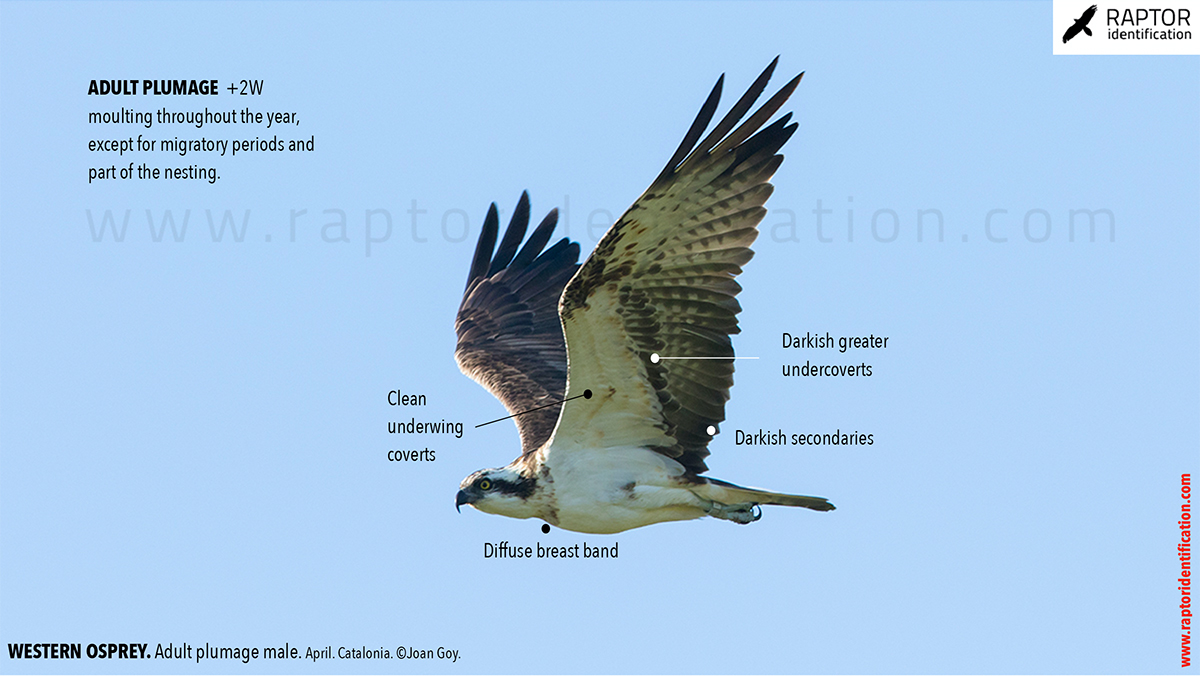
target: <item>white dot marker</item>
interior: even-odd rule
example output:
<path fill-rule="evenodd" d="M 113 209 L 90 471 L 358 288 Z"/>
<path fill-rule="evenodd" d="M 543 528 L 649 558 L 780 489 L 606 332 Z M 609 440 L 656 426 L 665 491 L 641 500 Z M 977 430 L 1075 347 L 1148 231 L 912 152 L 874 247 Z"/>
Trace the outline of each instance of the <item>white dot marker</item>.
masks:
<path fill-rule="evenodd" d="M 712 436 L 716 434 L 718 429 L 714 426 L 711 425 L 707 427 L 707 431 L 708 435 Z"/>
<path fill-rule="evenodd" d="M 650 359 L 651 363 L 655 364 L 659 363 L 660 359 L 661 359 L 658 353 L 652 353 L 650 357 Z"/>

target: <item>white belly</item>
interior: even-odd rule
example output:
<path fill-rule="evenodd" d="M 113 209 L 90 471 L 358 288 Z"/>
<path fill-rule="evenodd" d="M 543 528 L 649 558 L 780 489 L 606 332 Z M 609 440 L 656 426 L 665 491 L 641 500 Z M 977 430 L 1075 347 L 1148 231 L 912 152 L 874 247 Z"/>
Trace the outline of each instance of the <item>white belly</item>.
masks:
<path fill-rule="evenodd" d="M 685 469 L 673 460 L 656 452 L 637 447 L 623 447 L 591 450 L 563 448 L 558 450 L 552 446 L 544 459 L 552 480 L 554 516 L 559 527 L 573 531 L 604 534 L 618 532 L 659 522 L 694 519 L 705 515 L 704 502 L 679 480 Z"/>

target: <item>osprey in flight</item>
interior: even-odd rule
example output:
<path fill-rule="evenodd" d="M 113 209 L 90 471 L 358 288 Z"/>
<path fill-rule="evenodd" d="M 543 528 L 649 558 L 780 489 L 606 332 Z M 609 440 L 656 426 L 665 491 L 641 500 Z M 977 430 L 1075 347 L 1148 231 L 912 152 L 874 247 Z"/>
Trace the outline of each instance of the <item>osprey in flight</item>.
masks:
<path fill-rule="evenodd" d="M 583 264 L 578 265 L 579 245 L 564 238 L 543 251 L 557 223 L 557 211 L 551 211 L 521 247 L 530 216 L 528 194 L 523 194 L 494 256 L 500 220 L 493 202 L 482 227 L 456 322 L 456 359 L 462 371 L 494 394 L 514 416 L 522 441 L 522 455 L 503 468 L 478 470 L 462 481 L 455 504 L 515 518 L 539 518 L 562 529 L 590 533 L 614 533 L 655 523 L 711 516 L 744 524 L 760 519 L 762 504 L 799 506 L 825 512 L 835 507 L 823 498 L 767 492 L 703 476 L 708 447 L 724 414 L 734 369 L 730 334 L 738 332 L 737 274 L 753 254 L 749 247 L 766 212 L 763 205 L 774 188 L 768 181 L 784 159 L 778 152 L 796 129 L 789 113 L 766 125 L 801 81 L 798 75 L 738 126 L 765 88 L 777 58 L 711 131 L 700 140 L 718 105 L 724 76 L 719 79 L 675 153 L 644 194 L 612 225 Z"/>

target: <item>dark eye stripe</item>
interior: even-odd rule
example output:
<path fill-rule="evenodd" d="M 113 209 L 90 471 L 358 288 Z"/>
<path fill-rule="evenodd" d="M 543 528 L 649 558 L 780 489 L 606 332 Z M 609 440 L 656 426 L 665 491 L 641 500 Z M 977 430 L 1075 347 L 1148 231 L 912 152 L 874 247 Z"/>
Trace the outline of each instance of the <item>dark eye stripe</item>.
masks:
<path fill-rule="evenodd" d="M 527 498 L 534 492 L 536 485 L 536 479 L 531 479 L 522 478 L 515 482 L 502 479 L 496 479 L 493 483 L 493 489 L 497 492 L 521 498 Z"/>

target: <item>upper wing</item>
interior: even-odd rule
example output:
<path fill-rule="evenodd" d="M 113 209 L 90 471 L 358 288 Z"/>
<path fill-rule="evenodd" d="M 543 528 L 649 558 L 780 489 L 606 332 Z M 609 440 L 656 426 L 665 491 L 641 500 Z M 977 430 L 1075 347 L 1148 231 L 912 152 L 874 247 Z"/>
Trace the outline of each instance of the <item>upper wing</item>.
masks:
<path fill-rule="evenodd" d="M 798 85 L 798 75 L 740 125 L 734 128 L 762 93 L 775 65 L 773 61 L 715 128 L 698 143 L 720 100 L 722 75 L 673 157 L 649 188 L 610 229 L 566 287 L 560 306 L 569 357 L 568 399 L 591 390 L 593 397 L 571 399 L 564 407 L 553 448 L 635 445 L 652 447 L 697 473 L 706 470 L 708 426 L 722 422 L 732 380 L 734 353 L 729 335 L 738 331 L 736 294 L 741 290 L 734 278 L 753 254 L 749 247 L 766 212 L 763 205 L 773 189 L 768 181 L 783 160 L 777 152 L 797 128 L 788 115 L 763 127 Z M 653 352 L 666 357 L 709 357 L 701 360 L 669 359 L 651 362 Z"/>
<path fill-rule="evenodd" d="M 492 257 L 500 223 L 495 203 L 491 205 L 480 235 L 456 321 L 457 343 L 455 358 L 461 370 L 497 397 L 512 415 L 562 399 L 566 388 L 567 357 L 556 305 L 565 285 L 578 268 L 579 245 L 564 238 L 542 252 L 557 223 L 557 209 L 550 212 L 518 252 L 529 222 L 530 211 L 527 193 L 523 193 L 498 249 Z M 561 405 L 556 404 L 514 419 L 521 435 L 523 453 L 535 450 L 551 436 Z"/>
<path fill-rule="evenodd" d="M 1097 5 L 1092 5 L 1080 16 L 1080 21 L 1085 27 L 1094 16 L 1097 11 Z"/>

